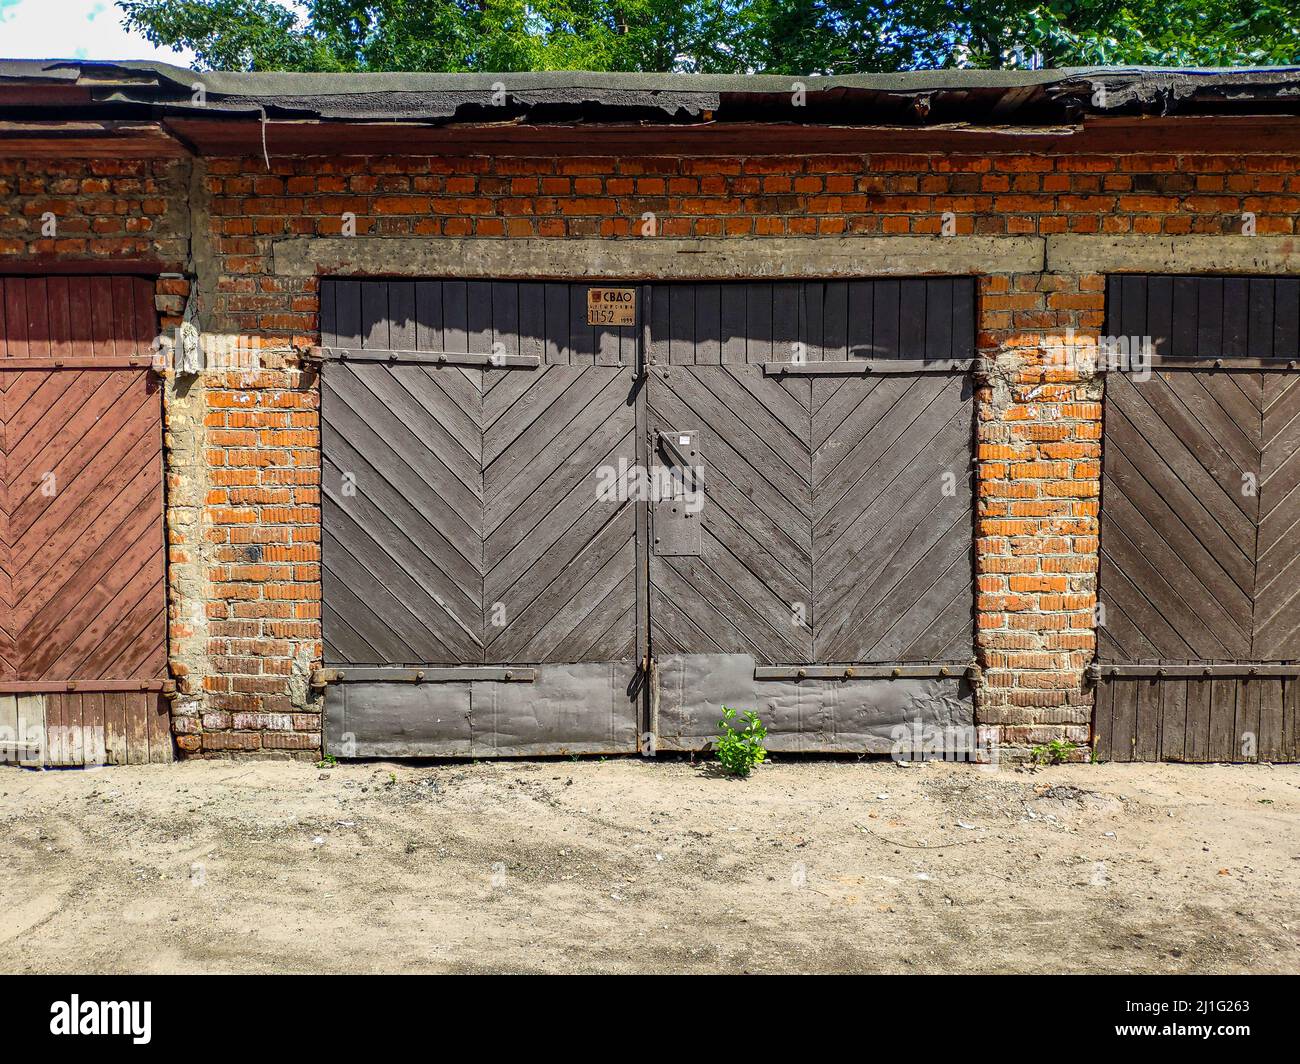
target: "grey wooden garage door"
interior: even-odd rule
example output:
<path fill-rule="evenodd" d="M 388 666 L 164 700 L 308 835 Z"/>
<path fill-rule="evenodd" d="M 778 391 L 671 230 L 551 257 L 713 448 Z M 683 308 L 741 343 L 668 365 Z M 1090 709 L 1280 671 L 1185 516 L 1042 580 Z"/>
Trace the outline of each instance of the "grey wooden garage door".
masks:
<path fill-rule="evenodd" d="M 1095 732 L 1099 755 L 1118 760 L 1295 760 L 1300 650 L 1300 377 L 1300 281 L 1291 278 L 1126 276 L 1109 280 L 1107 333 L 1115 336 L 1152 338 L 1152 363 L 1107 374 L 1104 418 L 1100 598 Z"/>
<path fill-rule="evenodd" d="M 637 308 L 630 326 L 588 326 L 588 285 L 499 282 L 327 280 L 322 284 L 324 655 L 336 678 L 327 695 L 327 746 L 344 755 L 494 754 L 636 750 L 642 732 L 663 748 L 696 748 L 714 734 L 720 704 L 758 707 L 778 749 L 888 749 L 903 722 L 960 728 L 971 724 L 972 594 L 973 284 L 968 278 L 921 281 L 633 286 Z M 641 492 L 627 470 L 650 471 Z"/>
<path fill-rule="evenodd" d="M 597 498 L 598 469 L 635 458 L 632 394 L 635 329 L 594 329 L 586 325 L 585 286 L 445 281 L 326 281 L 322 291 L 323 336 L 328 354 L 322 381 L 324 634 L 326 663 L 344 674 L 328 699 L 331 747 L 358 754 L 477 754 L 535 752 L 630 751 L 637 747 L 635 510 L 630 501 Z"/>
<path fill-rule="evenodd" d="M 700 469 L 702 505 L 697 516 L 678 517 L 675 501 L 655 503 L 650 570 L 650 635 L 662 678 L 655 731 L 663 745 L 695 747 L 716 730 L 714 703 L 753 705 L 778 726 L 776 749 L 884 749 L 901 713 L 963 717 L 969 693 L 957 680 L 973 656 L 972 576 L 973 286 L 967 279 L 930 280 L 676 285 L 648 289 L 648 420 L 655 466 L 681 466 L 680 440 L 689 440 Z M 907 664 L 925 665 L 904 680 L 885 667 Z M 700 677 L 709 677 L 715 698 L 700 700 L 696 692 Z"/>

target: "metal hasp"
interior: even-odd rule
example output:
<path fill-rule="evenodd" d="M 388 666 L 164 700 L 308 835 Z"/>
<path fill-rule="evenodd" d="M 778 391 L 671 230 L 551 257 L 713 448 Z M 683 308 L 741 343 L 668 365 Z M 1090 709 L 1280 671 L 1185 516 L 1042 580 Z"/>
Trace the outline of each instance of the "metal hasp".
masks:
<path fill-rule="evenodd" d="M 654 486 L 652 529 L 654 554 L 667 557 L 699 557 L 702 550 L 702 531 L 704 496 L 703 459 L 700 448 L 700 433 L 698 429 L 662 431 L 656 433 L 656 457 L 667 460 L 667 464 L 656 464 L 657 482 Z"/>

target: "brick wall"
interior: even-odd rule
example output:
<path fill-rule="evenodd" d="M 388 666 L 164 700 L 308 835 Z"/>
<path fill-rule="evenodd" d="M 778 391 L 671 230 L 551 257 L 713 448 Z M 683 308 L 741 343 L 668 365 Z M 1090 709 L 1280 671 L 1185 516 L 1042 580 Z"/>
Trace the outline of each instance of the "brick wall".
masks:
<path fill-rule="evenodd" d="M 289 160 L 215 159 L 199 165 L 193 186 L 174 177 L 191 164 L 0 162 L 0 256 L 171 254 L 189 238 L 205 330 L 226 337 L 238 354 L 225 369 L 204 374 L 199 401 L 201 459 L 173 483 L 203 481 L 203 493 L 173 530 L 173 562 L 188 576 L 173 585 L 174 658 L 189 693 L 178 704 L 178 738 L 188 752 L 257 751 L 310 757 L 319 744 L 319 716 L 305 679 L 319 656 L 318 431 L 315 377 L 297 368 L 293 345 L 317 342 L 317 280 L 274 275 L 270 249 L 277 238 L 339 235 L 345 211 L 355 215 L 358 236 L 639 239 L 645 212 L 655 214 L 657 237 L 702 239 L 937 234 L 951 211 L 958 236 L 1117 233 L 1236 234 L 1249 210 L 1260 234 L 1293 234 L 1300 211 L 1300 157 L 1279 155 L 947 156 L 874 154 L 780 158 L 353 158 Z M 1010 742 L 1087 738 L 1091 702 L 1081 674 L 1094 649 L 1102 384 L 1079 367 L 1044 360 L 1044 338 L 1066 332 L 1096 336 L 1103 322 L 1103 277 L 1027 274 L 981 278 L 979 344 L 996 369 L 979 405 L 978 639 L 985 677 L 978 718 Z M 54 202 L 78 226 L 51 247 L 38 240 L 39 214 Z M 194 207 L 193 232 L 175 221 L 177 205 L 156 194 L 167 188 Z M 173 318 L 189 290 L 160 287 L 160 306 Z"/>

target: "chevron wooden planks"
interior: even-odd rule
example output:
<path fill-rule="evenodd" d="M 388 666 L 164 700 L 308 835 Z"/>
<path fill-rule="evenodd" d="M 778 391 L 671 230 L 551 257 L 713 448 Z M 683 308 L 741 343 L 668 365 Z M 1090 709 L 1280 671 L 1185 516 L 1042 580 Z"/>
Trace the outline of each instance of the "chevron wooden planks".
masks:
<path fill-rule="evenodd" d="M 549 286 L 490 282 L 331 282 L 325 286 L 327 343 L 383 349 L 547 355 L 537 369 L 333 361 L 324 369 L 322 394 L 324 627 L 327 661 L 333 664 L 492 664 L 623 660 L 636 654 L 635 515 L 632 501 L 597 497 L 600 470 L 635 460 L 633 375 L 618 362 L 633 329 L 598 330 L 585 324 L 585 286 L 565 286 L 562 299 Z"/>
<path fill-rule="evenodd" d="M 329 352 L 322 373 L 324 638 L 327 663 L 337 666 L 536 666 L 536 700 L 524 728 L 509 715 L 530 704 L 526 691 L 499 705 L 488 687 L 388 698 L 381 683 L 335 700 L 333 729 L 341 736 L 358 721 L 373 749 L 564 749 L 622 749 L 600 731 L 622 732 L 629 697 L 640 706 L 645 684 L 634 679 L 635 663 L 646 651 L 657 660 L 686 655 L 769 664 L 828 662 L 968 662 L 973 654 L 972 382 L 964 372 L 781 376 L 764 365 L 773 361 L 950 360 L 973 356 L 973 285 L 969 280 L 641 285 L 636 327 L 588 326 L 585 285 L 452 280 L 404 282 L 328 279 L 322 286 L 323 344 Z M 658 496 L 685 455 L 702 455 L 698 513 Z M 444 705 L 446 715 L 403 725 L 397 705 Z M 629 682 L 577 693 L 601 662 Z M 572 690 L 582 705 L 553 703 L 559 689 Z M 624 489 L 609 493 L 612 470 Z M 499 362 L 517 355 L 538 364 Z"/>
<path fill-rule="evenodd" d="M 1300 350 L 1300 282 L 1288 277 L 1111 277 L 1108 287 L 1108 330 L 1116 335 L 1152 337 L 1158 355 L 1194 360 L 1182 369 L 1107 374 L 1104 418 L 1100 585 L 1103 621 L 1098 630 L 1098 657 L 1103 663 L 1205 665 L 1229 669 L 1200 679 L 1106 677 L 1098 685 L 1094 728 L 1100 756 L 1118 760 L 1256 761 L 1296 759 L 1296 680 L 1250 676 L 1250 664 L 1300 661 L 1300 393 L 1300 374 L 1292 368 Z M 1214 368 L 1216 359 L 1262 359 L 1248 370 Z"/>
<path fill-rule="evenodd" d="M 154 336 L 153 283 L 140 277 L 0 277 L 0 683 L 44 685 L 48 693 L 19 696 L 40 705 L 49 765 L 171 760 L 172 748 L 168 710 L 155 682 L 167 676 L 167 623 L 162 461 L 161 390 L 147 368 Z M 153 690 L 136 692 L 96 690 L 96 681 L 155 681 Z M 75 681 L 75 691 L 49 693 L 48 685 Z"/>

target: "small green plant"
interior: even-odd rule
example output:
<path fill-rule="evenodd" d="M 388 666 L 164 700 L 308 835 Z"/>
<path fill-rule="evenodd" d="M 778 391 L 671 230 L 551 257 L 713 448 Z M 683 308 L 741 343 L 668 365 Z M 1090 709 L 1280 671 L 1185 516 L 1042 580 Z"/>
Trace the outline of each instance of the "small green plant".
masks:
<path fill-rule="evenodd" d="M 334 755 L 325 754 L 316 764 L 317 769 L 324 769 L 336 767 L 338 762 Z"/>
<path fill-rule="evenodd" d="M 766 751 L 763 744 L 768 732 L 755 712 L 747 711 L 738 719 L 745 727 L 737 731 L 737 710 L 723 706 L 723 719 L 719 721 L 719 735 L 715 745 L 717 754 L 724 770 L 729 775 L 742 778 L 748 776 L 754 768 L 766 759 Z"/>
<path fill-rule="evenodd" d="M 1059 739 L 1032 748 L 1030 756 L 1033 763 L 1040 766 L 1064 764 L 1078 748 L 1076 743 Z"/>

